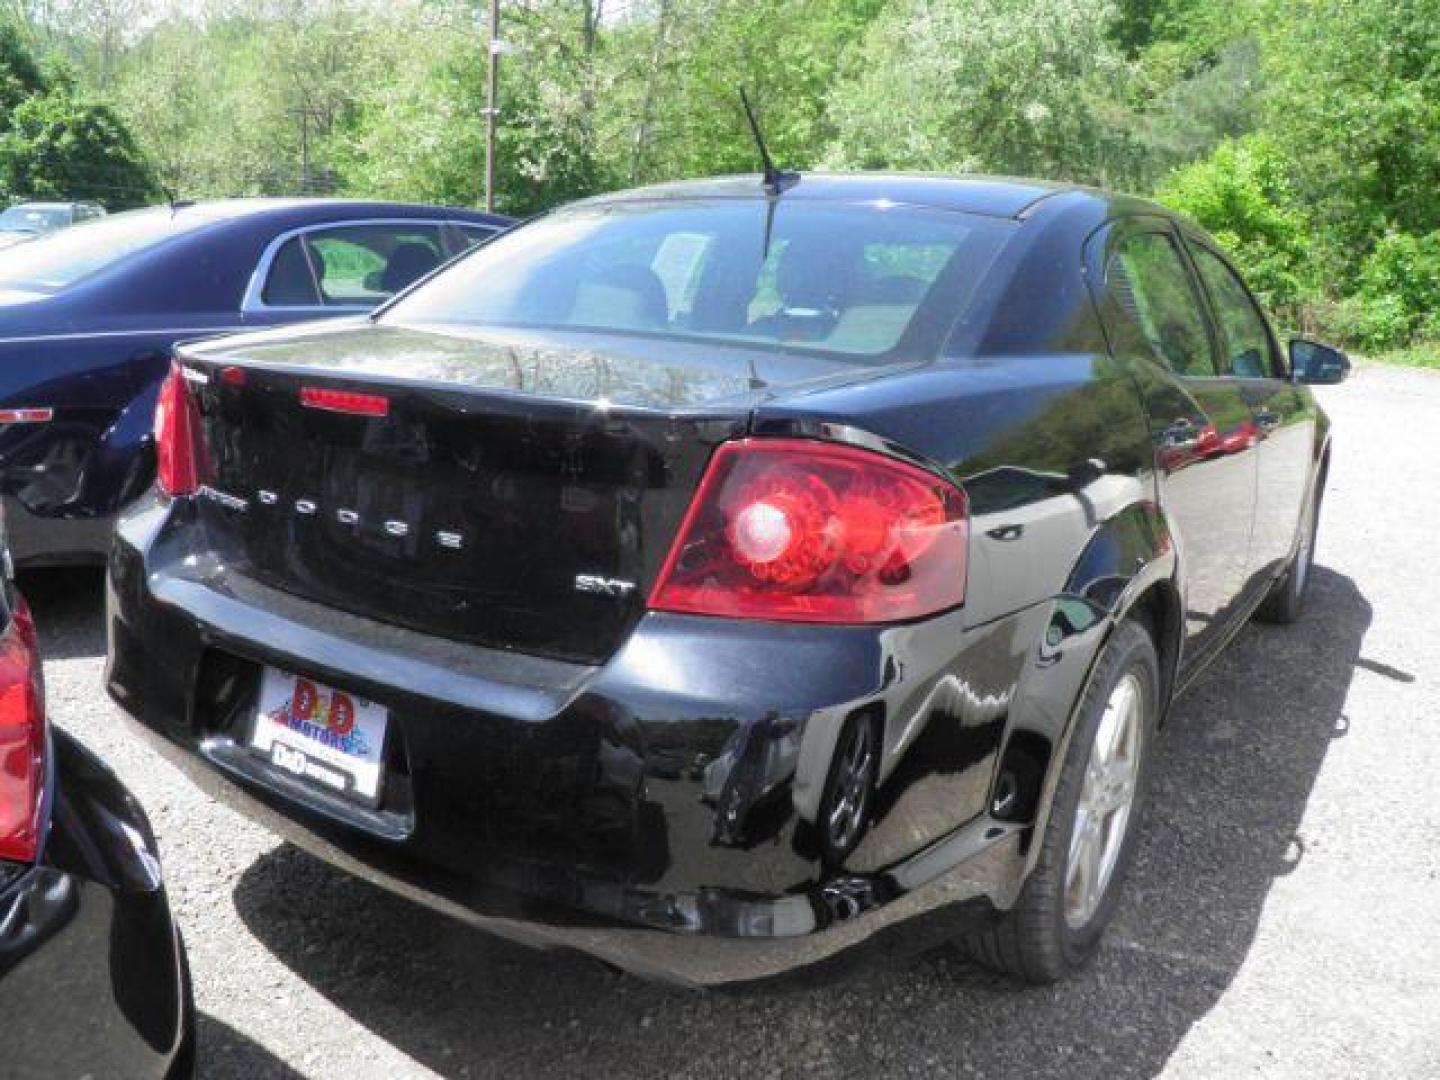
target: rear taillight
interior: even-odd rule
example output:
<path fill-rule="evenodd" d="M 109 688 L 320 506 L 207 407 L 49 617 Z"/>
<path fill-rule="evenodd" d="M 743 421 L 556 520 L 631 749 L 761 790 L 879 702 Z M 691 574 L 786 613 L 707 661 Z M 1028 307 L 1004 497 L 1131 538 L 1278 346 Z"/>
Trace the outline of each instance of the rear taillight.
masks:
<path fill-rule="evenodd" d="M 21 407 L 17 408 L 0 409 L 0 424 L 38 424 L 50 422 L 54 417 L 54 410 L 50 407 Z"/>
<path fill-rule="evenodd" d="M 180 364 L 175 363 L 162 384 L 156 407 L 154 429 L 157 460 L 157 478 L 162 490 L 172 497 L 195 495 L 200 482 L 201 460 L 199 413 Z"/>
<path fill-rule="evenodd" d="M 877 623 L 910 620 L 957 606 L 964 600 L 968 531 L 967 504 L 962 490 L 928 471 L 871 451 L 808 440 L 751 438 L 724 444 L 716 451 L 649 599 L 650 609 L 722 616 L 830 623 Z"/>
<path fill-rule="evenodd" d="M 33 624 L 28 608 L 22 599 L 5 632 L 0 635 L 0 860 L 31 863 L 36 857 L 41 835 L 45 775 L 46 729 L 40 671 Z"/>

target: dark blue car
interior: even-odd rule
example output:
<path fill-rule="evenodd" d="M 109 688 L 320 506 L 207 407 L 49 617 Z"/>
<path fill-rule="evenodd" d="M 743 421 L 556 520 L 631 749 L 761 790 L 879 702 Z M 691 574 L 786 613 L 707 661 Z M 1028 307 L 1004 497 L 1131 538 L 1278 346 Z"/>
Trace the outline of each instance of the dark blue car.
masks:
<path fill-rule="evenodd" d="M 176 341 L 311 319 L 364 312 L 510 223 L 504 218 L 466 210 L 391 203 L 332 200 L 234 200 L 133 211 L 79 226 L 0 254 L 0 473 L 14 559 L 20 566 L 103 561 L 115 513 L 149 487 L 153 475 L 152 422 L 157 392 Z"/>

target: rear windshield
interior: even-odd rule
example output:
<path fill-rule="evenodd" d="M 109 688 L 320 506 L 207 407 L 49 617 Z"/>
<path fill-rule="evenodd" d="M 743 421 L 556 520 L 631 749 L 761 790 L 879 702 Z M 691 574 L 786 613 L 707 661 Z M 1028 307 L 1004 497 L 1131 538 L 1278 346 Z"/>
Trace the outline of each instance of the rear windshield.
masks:
<path fill-rule="evenodd" d="M 58 291 L 149 247 L 209 223 L 209 218 L 192 214 L 177 215 L 168 208 L 155 208 L 124 213 L 67 228 L 5 251 L 0 263 L 0 287 L 46 291 Z"/>
<path fill-rule="evenodd" d="M 583 206 L 549 216 L 494 240 L 384 310 L 379 319 L 388 323 L 614 332 L 652 337 L 773 345 L 853 359 L 932 358 L 1013 226 L 1007 221 L 966 214 L 891 206 L 812 203 L 781 198 L 769 206 L 764 199 L 679 201 Z"/>

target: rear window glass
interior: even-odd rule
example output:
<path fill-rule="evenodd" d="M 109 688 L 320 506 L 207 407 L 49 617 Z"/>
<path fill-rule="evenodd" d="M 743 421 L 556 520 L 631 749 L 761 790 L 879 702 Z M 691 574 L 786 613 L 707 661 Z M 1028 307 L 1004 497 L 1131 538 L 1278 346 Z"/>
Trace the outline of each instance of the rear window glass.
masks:
<path fill-rule="evenodd" d="M 905 207 L 730 199 L 582 206 L 547 217 L 496 239 L 383 312 L 383 322 L 591 331 L 772 345 L 852 358 L 932 357 L 1013 226 L 1009 222 L 980 216 Z"/>
<path fill-rule="evenodd" d="M 71 227 L 6 250 L 0 262 L 0 287 L 58 291 L 147 248 L 211 223 L 211 219 L 196 215 L 176 215 L 168 207 L 118 214 Z"/>

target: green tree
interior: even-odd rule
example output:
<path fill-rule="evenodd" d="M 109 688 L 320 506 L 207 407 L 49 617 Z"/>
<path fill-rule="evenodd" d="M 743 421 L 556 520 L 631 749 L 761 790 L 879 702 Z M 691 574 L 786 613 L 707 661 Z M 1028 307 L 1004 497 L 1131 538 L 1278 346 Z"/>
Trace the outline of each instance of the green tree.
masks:
<path fill-rule="evenodd" d="M 743 85 L 757 108 L 772 155 L 786 167 L 809 168 L 819 164 L 837 131 L 830 114 L 829 95 L 843 64 L 885 5 L 879 0 L 774 0 L 760 5 L 747 0 L 662 0 L 650 21 L 630 26 L 610 57 L 620 73 L 613 82 L 630 88 L 631 104 L 610 145 L 629 150 L 628 182 L 758 170 L 759 162 L 737 95 Z"/>
<path fill-rule="evenodd" d="M 399 15 L 386 25 L 382 41 L 375 42 L 350 120 L 337 131 L 330 145 L 347 188 L 375 196 L 476 204 L 483 198 L 485 71 L 484 43 L 465 4 L 434 8 L 425 22 L 408 22 Z M 505 39 L 516 51 L 503 61 L 497 185 L 499 209 L 522 215 L 595 191 L 607 183 L 597 147 L 595 107 L 602 72 L 597 58 L 598 38 L 591 5 L 550 3 L 515 9 L 508 17 Z"/>
<path fill-rule="evenodd" d="M 1149 150 L 1151 167 L 1164 170 L 1205 157 L 1226 139 L 1240 139 L 1258 129 L 1262 111 L 1263 76 L 1260 43 L 1254 36 L 1243 36 L 1223 44 L 1215 55 L 1163 87 L 1152 86 L 1139 108 L 1139 137 Z M 1153 65 L 1157 52 L 1164 50 L 1163 44 L 1146 58 L 1148 77 L 1156 76 Z M 1180 59 L 1176 53 L 1166 63 Z M 1173 70 L 1161 78 L 1176 75 Z"/>
<path fill-rule="evenodd" d="M 82 103 L 61 92 L 24 100 L 11 115 L 10 129 L 0 136 L 0 186 L 14 194 L 37 198 L 90 199 L 117 210 L 152 202 L 158 193 L 154 178 L 126 128 L 107 106 Z"/>
<path fill-rule="evenodd" d="M 39 68 L 14 26 L 7 23 L 0 23 L 0 130 L 8 123 L 9 114 L 24 101 L 43 92 L 46 86 Z"/>
<path fill-rule="evenodd" d="M 1136 187 L 1143 179 L 1143 149 L 1136 137 L 1126 97 L 1135 72 L 1107 33 L 1115 10 L 1104 0 L 899 0 L 885 8 L 846 60 L 846 77 L 830 95 L 830 117 L 836 132 L 826 156 L 841 167 L 886 167 L 1004 172 Z"/>
<path fill-rule="evenodd" d="M 1440 0 L 1276 0 L 1266 35 L 1266 66 L 1270 85 L 1264 126 L 1292 165 L 1297 197 L 1313 210 L 1330 264 L 1345 287 L 1352 284 L 1364 256 L 1390 228 L 1421 236 L 1440 227 L 1440 66 Z"/>
<path fill-rule="evenodd" d="M 156 186 L 148 165 L 126 126 L 108 106 L 87 101 L 77 94 L 72 78 L 62 64 L 48 77 L 13 24 L 0 21 L 0 189 L 12 196 L 94 200 L 115 208 L 142 204 L 156 196 Z"/>

